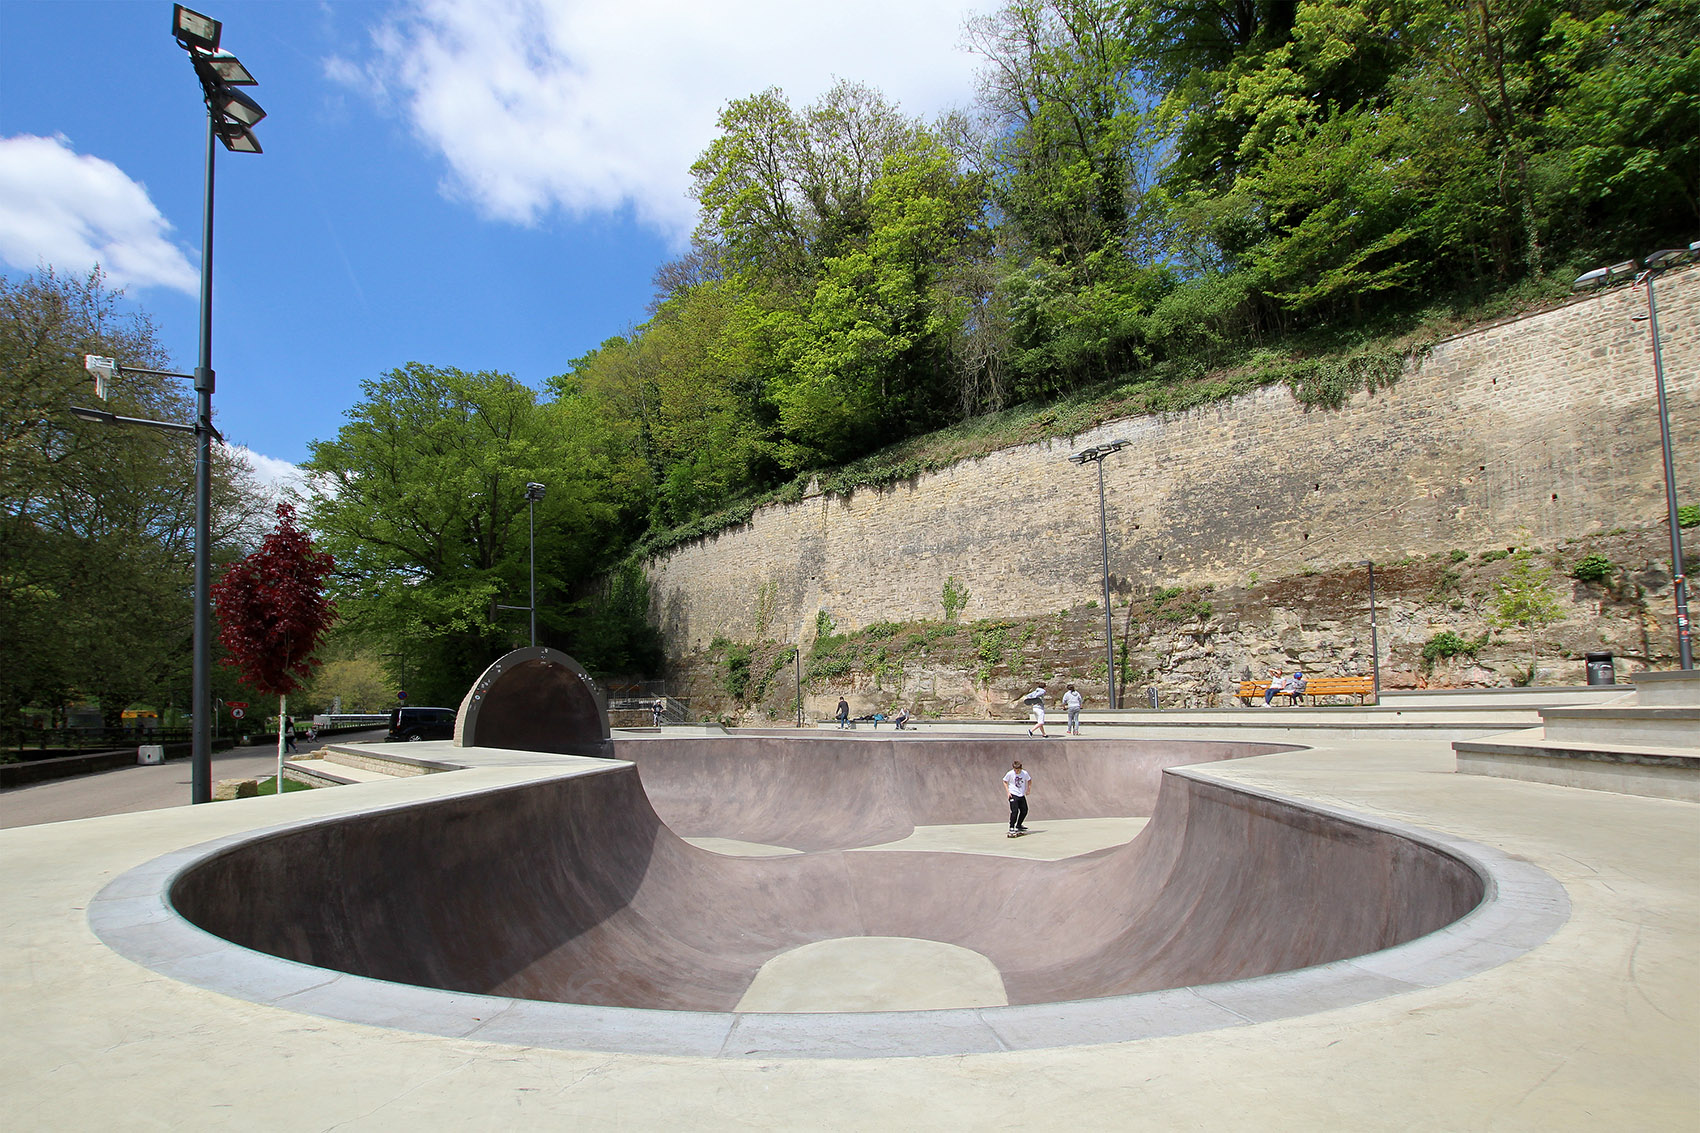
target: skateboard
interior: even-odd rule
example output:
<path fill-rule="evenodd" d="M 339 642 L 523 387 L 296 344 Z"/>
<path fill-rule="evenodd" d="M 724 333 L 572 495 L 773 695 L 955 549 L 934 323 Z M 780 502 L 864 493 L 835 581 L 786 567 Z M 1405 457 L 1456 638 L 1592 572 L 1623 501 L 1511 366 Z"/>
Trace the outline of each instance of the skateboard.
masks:
<path fill-rule="evenodd" d="M 1022 830 L 1010 830 L 1007 835 L 1007 837 L 1014 838 L 1026 835 L 1030 831 Z"/>

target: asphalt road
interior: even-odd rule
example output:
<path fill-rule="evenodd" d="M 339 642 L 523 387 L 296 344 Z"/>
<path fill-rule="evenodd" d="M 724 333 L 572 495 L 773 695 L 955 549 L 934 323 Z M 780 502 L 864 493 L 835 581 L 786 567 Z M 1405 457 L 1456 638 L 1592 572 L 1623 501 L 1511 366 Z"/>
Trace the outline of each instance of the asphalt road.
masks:
<path fill-rule="evenodd" d="M 182 758 L 155 765 L 126 767 L 87 775 L 12 788 L 0 792 L 0 829 L 191 805 L 191 760 Z M 276 773 L 276 739 L 214 754 L 211 779 L 264 778 Z M 369 732 L 347 733 L 334 737 L 335 741 L 371 741 L 383 736 L 383 728 Z M 296 755 L 305 754 L 323 745 L 298 738 Z"/>

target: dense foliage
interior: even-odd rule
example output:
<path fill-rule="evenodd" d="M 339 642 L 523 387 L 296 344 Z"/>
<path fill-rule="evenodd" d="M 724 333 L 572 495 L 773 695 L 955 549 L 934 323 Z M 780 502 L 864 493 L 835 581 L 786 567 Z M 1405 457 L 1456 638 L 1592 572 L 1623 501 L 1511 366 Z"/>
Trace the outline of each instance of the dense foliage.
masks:
<path fill-rule="evenodd" d="M 1310 381 L 1296 334 L 1360 326 L 1551 278 L 1693 237 L 1700 215 L 1700 5 L 1407 0 L 1151 5 L 1095 0 L 1012 0 L 967 25 L 968 44 L 984 58 L 978 116 L 918 122 L 863 85 L 841 82 L 813 105 L 794 107 L 774 89 L 726 105 L 717 138 L 693 168 L 702 220 L 691 253 L 661 271 L 651 319 L 576 362 L 555 388 L 589 398 L 633 435 L 652 488 L 649 522 L 676 528 L 750 495 L 981 413 L 1109 383 L 1172 384 L 1241 358 L 1249 347 L 1288 342 L 1286 380 Z"/>
<path fill-rule="evenodd" d="M 110 727 L 133 705 L 189 707 L 195 447 L 187 437 L 146 428 L 83 423 L 69 415 L 71 405 L 99 405 L 81 355 L 107 355 L 135 367 L 164 368 L 168 362 L 145 315 L 121 313 L 118 293 L 108 289 L 98 271 L 81 279 L 44 271 L 15 280 L 0 277 L 0 724 L 9 734 L 29 706 L 58 723 L 73 704 L 95 703 Z M 246 469 L 215 445 L 213 470 L 213 555 L 216 562 L 232 558 L 262 509 L 262 499 Z M 193 418 L 192 396 L 180 383 L 126 371 L 110 387 L 106 407 L 124 416 L 184 422 Z"/>

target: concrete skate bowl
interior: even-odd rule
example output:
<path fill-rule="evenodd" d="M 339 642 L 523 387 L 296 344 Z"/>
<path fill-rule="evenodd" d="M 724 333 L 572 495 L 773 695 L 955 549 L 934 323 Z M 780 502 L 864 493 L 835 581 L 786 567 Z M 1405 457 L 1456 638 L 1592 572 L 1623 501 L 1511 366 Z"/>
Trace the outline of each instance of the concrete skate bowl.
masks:
<path fill-rule="evenodd" d="M 1211 780 L 1165 753 L 1134 775 L 1138 744 L 932 741 L 824 741 L 762 745 L 735 738 L 703 742 L 631 741 L 619 753 L 636 759 L 574 774 L 297 826 L 212 846 L 160 867 L 159 888 L 180 917 L 238 947 L 228 965 L 198 961 L 194 982 L 310 1012 L 443 1034 L 545 1046 L 719 1056 L 939 1054 L 1111 1041 L 1278 1019 L 1440 983 L 1501 963 L 1554 932 L 1568 909 L 1556 884 L 1487 848 Z M 894 1013 L 785 1015 L 738 1013 L 739 999 L 768 960 L 812 944 L 859 936 L 941 941 L 988 957 L 1002 979 L 1009 1006 Z M 996 779 L 1014 753 L 1036 770 L 1047 817 L 1128 812 L 1160 782 L 1150 824 L 1122 846 L 1062 861 L 836 848 L 890 839 L 915 822 L 984 821 L 1001 810 Z M 729 857 L 693 847 L 661 815 L 680 826 L 812 851 L 780 857 Z M 252 987 L 254 954 L 290 960 Z M 1207 760 L 1251 752 L 1219 744 L 1193 753 Z M 903 817 L 877 829 L 867 823 L 886 807 Z M 1525 895 L 1510 904 L 1486 900 L 1509 887 Z M 955 799 L 971 781 L 978 802 Z"/>

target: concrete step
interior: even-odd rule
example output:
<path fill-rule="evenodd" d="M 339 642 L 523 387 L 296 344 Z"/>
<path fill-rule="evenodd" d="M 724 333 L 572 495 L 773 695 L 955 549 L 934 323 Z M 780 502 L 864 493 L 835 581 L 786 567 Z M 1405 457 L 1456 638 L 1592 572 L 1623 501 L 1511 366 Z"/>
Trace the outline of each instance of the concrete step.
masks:
<path fill-rule="evenodd" d="M 1637 694 L 1637 703 L 1646 707 L 1700 707 L 1700 670 L 1640 673 L 1634 678 Z"/>
<path fill-rule="evenodd" d="M 1547 739 L 1568 744 L 1604 743 L 1620 745 L 1682 748 L 1700 752 L 1700 707 L 1653 707 L 1626 705 L 1622 706 L 1542 709 L 1540 714 Z"/>
<path fill-rule="evenodd" d="M 317 758 L 300 760 L 286 766 L 295 766 L 302 775 L 327 782 L 351 783 L 421 775 L 456 769 L 457 765 L 438 761 L 413 754 L 407 749 L 415 745 L 395 745 L 395 751 L 375 745 L 333 745 L 322 746 L 316 754 Z"/>
<path fill-rule="evenodd" d="M 1632 698 L 1636 690 L 1630 683 L 1601 686 L 1548 686 L 1493 688 L 1431 689 L 1402 691 L 1382 690 L 1382 707 L 1395 709 L 1428 708 L 1520 707 L 1533 710 L 1543 707 L 1601 705 Z"/>
<path fill-rule="evenodd" d="M 1700 749 L 1689 747 L 1660 747 L 1655 745 L 1605 742 L 1580 743 L 1553 740 L 1540 728 L 1453 743 L 1457 772 L 1700 803 Z"/>
<path fill-rule="evenodd" d="M 320 786 L 338 786 L 364 782 L 389 780 L 396 777 L 383 772 L 334 763 L 328 759 L 313 758 L 285 761 L 285 776 Z"/>

